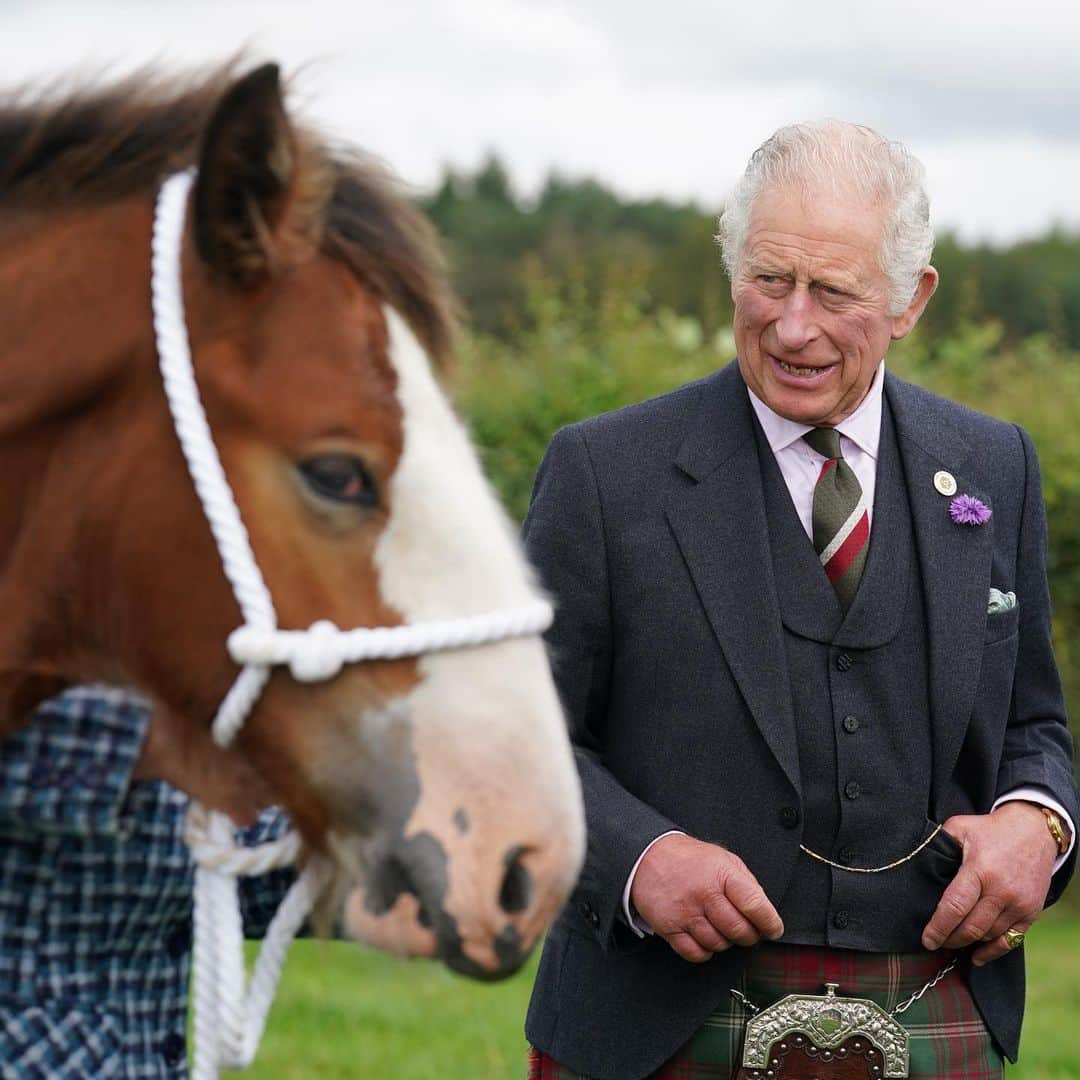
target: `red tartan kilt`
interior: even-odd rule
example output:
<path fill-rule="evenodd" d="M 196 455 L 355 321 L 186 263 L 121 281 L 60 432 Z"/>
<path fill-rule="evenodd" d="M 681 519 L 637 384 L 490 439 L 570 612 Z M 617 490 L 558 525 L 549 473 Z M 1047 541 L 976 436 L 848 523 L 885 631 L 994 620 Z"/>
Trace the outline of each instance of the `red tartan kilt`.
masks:
<path fill-rule="evenodd" d="M 840 996 L 870 998 L 889 1011 L 934 977 L 949 960 L 941 954 L 873 954 L 800 946 L 764 945 L 754 950 L 738 987 L 754 1003 L 764 1008 L 790 993 L 821 993 L 826 982 L 838 983 Z M 994 1045 L 969 992 L 961 964 L 899 1018 L 911 1035 L 911 1080 L 1001 1080 L 1004 1074 L 1002 1057 Z M 722 1002 L 703 1027 L 647 1080 L 730 1080 L 740 1063 L 742 1029 L 748 1015 L 734 999 Z M 528 1080 L 587 1080 L 534 1047 L 529 1049 Z"/>

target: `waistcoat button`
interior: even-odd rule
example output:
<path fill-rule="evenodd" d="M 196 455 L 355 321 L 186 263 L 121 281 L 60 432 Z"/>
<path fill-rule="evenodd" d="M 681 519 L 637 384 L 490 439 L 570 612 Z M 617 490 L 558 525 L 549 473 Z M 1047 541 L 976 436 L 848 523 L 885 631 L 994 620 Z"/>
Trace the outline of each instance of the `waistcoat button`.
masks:
<path fill-rule="evenodd" d="M 847 798 L 851 800 L 857 799 L 861 793 L 861 787 L 857 781 L 851 780 L 846 783 L 844 789 L 844 793 Z"/>
<path fill-rule="evenodd" d="M 834 913 L 832 920 L 833 926 L 837 929 L 843 930 L 849 925 L 850 917 L 847 911 L 841 909 Z"/>
<path fill-rule="evenodd" d="M 836 659 L 836 667 L 839 671 L 844 672 L 848 671 L 854 662 L 852 657 L 846 653 L 841 653 Z"/>
<path fill-rule="evenodd" d="M 842 723 L 843 729 L 848 733 L 853 733 L 859 728 L 860 723 L 857 717 L 853 715 L 848 715 L 843 718 Z"/>
<path fill-rule="evenodd" d="M 795 828 L 799 824 L 800 818 L 799 810 L 793 806 L 784 806 L 780 812 L 780 822 L 783 827 L 789 829 Z"/>

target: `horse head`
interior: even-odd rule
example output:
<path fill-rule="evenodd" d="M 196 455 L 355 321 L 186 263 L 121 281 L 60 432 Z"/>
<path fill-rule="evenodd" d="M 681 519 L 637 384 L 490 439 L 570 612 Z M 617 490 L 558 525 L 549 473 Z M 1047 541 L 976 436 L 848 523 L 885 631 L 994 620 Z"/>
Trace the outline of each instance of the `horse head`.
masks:
<path fill-rule="evenodd" d="M 436 375 L 451 353 L 452 315 L 430 228 L 371 163 L 332 150 L 288 116 L 274 66 L 210 90 L 120 109 L 117 95 L 75 99 L 36 122 L 53 139 L 25 140 L 21 176 L 0 170 L 0 285 L 13 300 L 0 320 L 8 351 L 0 376 L 5 627 L 0 632 L 0 722 L 10 729 L 42 695 L 76 681 L 106 680 L 135 687 L 152 701 L 151 739 L 174 766 L 169 776 L 205 803 L 244 817 L 268 797 L 286 807 L 310 849 L 331 856 L 339 870 L 346 925 L 358 936 L 396 952 L 440 956 L 458 970 L 485 978 L 517 968 L 572 886 L 583 855 L 583 815 L 576 773 L 542 643 L 535 637 L 345 667 L 326 682 L 306 683 L 277 667 L 231 749 L 215 746 L 208 725 L 238 671 L 225 646 L 241 617 L 177 441 L 158 376 L 147 292 L 154 191 L 173 166 L 197 166 L 181 247 L 181 280 L 193 368 L 214 442 L 283 629 L 329 620 L 340 627 L 401 627 L 535 603 L 539 592 Z M 0 118 L 0 146 L 19 137 L 17 111 Z"/>

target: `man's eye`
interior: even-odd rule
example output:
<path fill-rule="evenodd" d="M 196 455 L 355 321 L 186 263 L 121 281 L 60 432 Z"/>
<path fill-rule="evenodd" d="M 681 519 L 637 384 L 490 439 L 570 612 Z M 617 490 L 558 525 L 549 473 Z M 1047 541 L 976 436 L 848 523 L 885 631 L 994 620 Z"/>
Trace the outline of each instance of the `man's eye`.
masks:
<path fill-rule="evenodd" d="M 353 506 L 368 507 L 377 505 L 378 495 L 375 483 L 370 473 L 359 458 L 345 454 L 327 454 L 307 459 L 299 463 L 298 468 L 305 483 L 313 493 L 323 498 Z"/>
<path fill-rule="evenodd" d="M 771 294 L 775 294 L 781 292 L 789 286 L 789 279 L 780 274 L 765 273 L 756 275 L 756 282 L 759 288 Z"/>

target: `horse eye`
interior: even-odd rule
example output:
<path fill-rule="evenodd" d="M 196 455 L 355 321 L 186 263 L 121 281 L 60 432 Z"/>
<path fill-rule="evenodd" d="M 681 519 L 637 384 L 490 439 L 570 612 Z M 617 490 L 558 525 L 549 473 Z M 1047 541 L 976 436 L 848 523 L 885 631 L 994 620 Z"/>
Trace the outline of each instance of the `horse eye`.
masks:
<path fill-rule="evenodd" d="M 378 500 L 376 486 L 372 477 L 360 459 L 346 454 L 326 454 L 299 462 L 299 470 L 309 488 L 318 496 L 337 502 L 362 507 L 376 506 Z"/>

